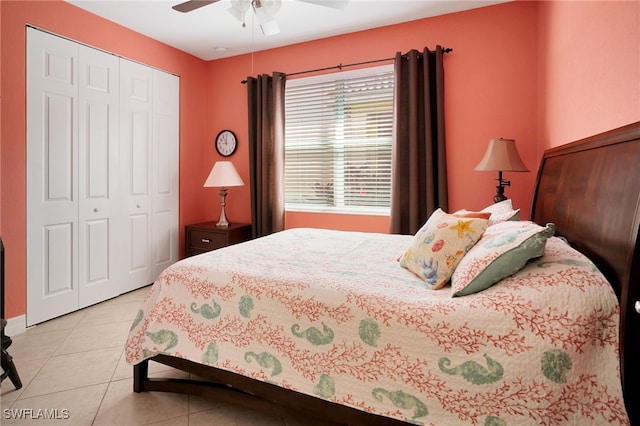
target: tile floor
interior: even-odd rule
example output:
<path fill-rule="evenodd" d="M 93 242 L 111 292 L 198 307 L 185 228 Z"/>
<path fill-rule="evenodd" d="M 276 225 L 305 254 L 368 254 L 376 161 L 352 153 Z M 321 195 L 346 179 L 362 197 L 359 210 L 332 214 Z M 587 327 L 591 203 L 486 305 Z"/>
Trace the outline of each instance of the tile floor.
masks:
<path fill-rule="evenodd" d="M 12 336 L 13 343 L 9 350 L 24 386 L 17 391 L 9 379 L 2 381 L 0 424 L 33 425 L 54 425 L 136 426 L 140 425 L 169 426 L 187 426 L 209 425 L 232 426 L 303 426 L 307 423 L 267 415 L 231 405 L 221 404 L 198 397 L 158 392 L 137 394 L 133 392 L 132 369 L 124 360 L 124 347 L 131 323 L 148 289 L 144 288 L 33 327 L 21 334 Z M 162 376 L 171 368 L 150 363 L 150 376 Z M 44 412 L 39 409 L 59 419 L 43 420 Z"/>

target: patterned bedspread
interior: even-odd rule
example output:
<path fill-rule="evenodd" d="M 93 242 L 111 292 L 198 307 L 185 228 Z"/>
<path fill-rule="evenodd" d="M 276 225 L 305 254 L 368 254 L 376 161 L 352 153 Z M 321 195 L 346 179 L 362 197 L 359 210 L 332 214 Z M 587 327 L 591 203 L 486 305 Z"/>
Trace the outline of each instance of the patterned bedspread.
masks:
<path fill-rule="evenodd" d="M 545 256 L 528 264 L 524 269 L 481 293 L 452 299 L 450 286 L 435 291 L 426 289 L 421 280 L 399 265 L 397 259 L 411 243 L 411 236 L 304 229 L 294 229 L 182 260 L 164 271 L 152 287 L 133 324 L 126 347 L 126 361 L 133 364 L 160 353 L 196 361 L 369 412 L 424 425 L 474 424 L 487 425 L 628 424 L 621 391 L 618 353 L 619 306 L 611 288 L 589 260 L 554 236 L 547 243 Z"/>

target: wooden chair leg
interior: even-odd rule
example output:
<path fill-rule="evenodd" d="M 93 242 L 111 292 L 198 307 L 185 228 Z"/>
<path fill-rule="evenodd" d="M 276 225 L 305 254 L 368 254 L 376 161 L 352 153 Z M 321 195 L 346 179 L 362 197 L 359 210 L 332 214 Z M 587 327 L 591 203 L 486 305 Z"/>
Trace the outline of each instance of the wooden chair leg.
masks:
<path fill-rule="evenodd" d="M 7 377 L 10 379 L 16 389 L 20 389 L 22 387 L 22 383 L 19 376 L 16 368 L 12 358 L 5 349 L 3 346 L 1 356 L 1 366 L 4 372 L 2 375 L 2 381 Z"/>
<path fill-rule="evenodd" d="M 7 320 L 2 319 L 1 329 L 2 329 L 0 344 L 1 348 L 1 365 L 3 372 L 0 381 L 4 381 L 4 379 L 8 377 L 14 385 L 15 389 L 19 389 L 23 386 L 12 358 L 7 351 L 7 350 L 12 343 L 11 337 L 4 335 L 4 329 L 7 323 Z"/>

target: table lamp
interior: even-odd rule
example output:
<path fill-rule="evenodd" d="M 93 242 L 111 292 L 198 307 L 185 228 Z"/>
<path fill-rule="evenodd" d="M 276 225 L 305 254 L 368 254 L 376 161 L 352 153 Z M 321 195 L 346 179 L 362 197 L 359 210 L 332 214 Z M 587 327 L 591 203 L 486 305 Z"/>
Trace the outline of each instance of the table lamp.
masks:
<path fill-rule="evenodd" d="M 213 166 L 204 184 L 204 187 L 220 187 L 221 209 L 219 220 L 216 224 L 217 227 L 226 228 L 230 225 L 226 217 L 225 210 L 227 190 L 227 187 L 236 186 L 243 186 L 244 182 L 233 165 L 233 163 L 229 161 L 218 161 Z"/>
<path fill-rule="evenodd" d="M 475 167 L 474 171 L 498 171 L 498 186 L 496 186 L 496 194 L 493 199 L 495 203 L 508 199 L 504 194 L 504 186 L 510 186 L 511 182 L 503 179 L 502 175 L 503 171 L 528 172 L 529 170 L 524 164 L 518 153 L 514 139 L 495 138 L 490 140 L 487 150 L 479 164 Z"/>

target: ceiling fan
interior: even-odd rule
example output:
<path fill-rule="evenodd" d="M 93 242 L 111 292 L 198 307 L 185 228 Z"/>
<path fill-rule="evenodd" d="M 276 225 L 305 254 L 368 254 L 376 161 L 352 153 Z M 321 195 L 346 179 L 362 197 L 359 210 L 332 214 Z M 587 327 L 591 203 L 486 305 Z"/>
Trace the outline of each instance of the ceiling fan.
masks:
<path fill-rule="evenodd" d="M 275 17 L 281 6 L 281 0 L 231 0 L 231 6 L 227 11 L 243 24 L 241 25 L 245 28 L 245 16 L 251 7 L 264 35 L 272 35 L 280 32 Z M 221 0 L 188 0 L 188 1 L 172 6 L 174 10 L 185 13 L 216 2 Z M 339 9 L 345 8 L 349 0 L 297 0 L 304 2 Z"/>

